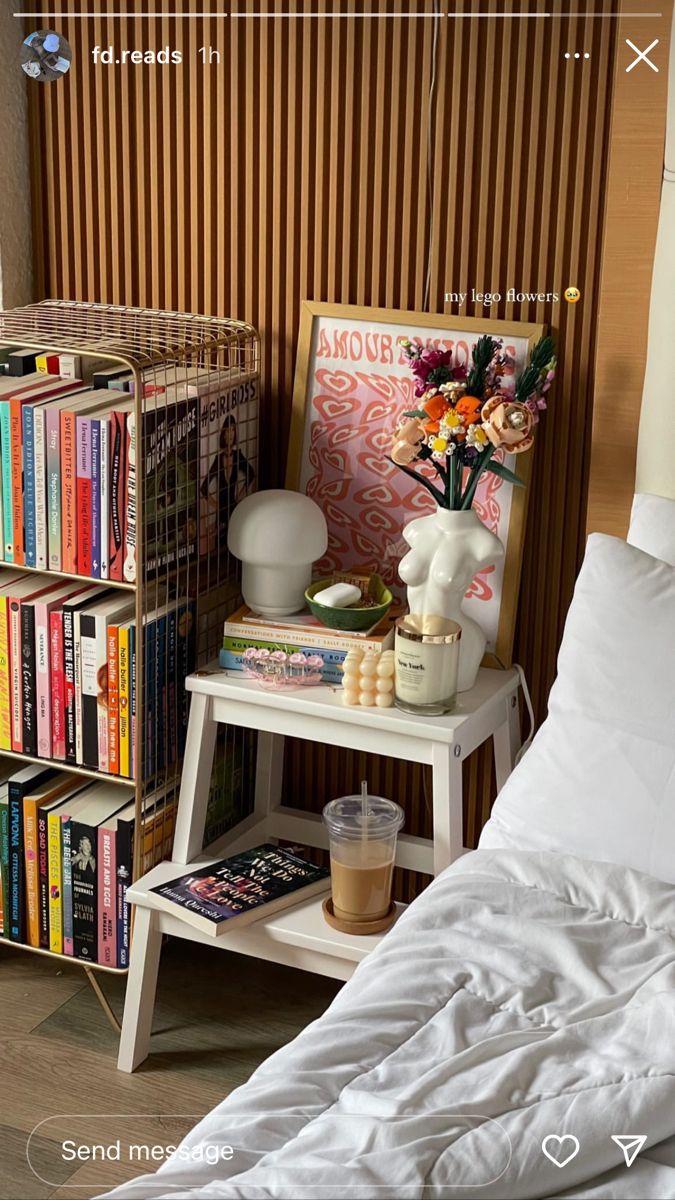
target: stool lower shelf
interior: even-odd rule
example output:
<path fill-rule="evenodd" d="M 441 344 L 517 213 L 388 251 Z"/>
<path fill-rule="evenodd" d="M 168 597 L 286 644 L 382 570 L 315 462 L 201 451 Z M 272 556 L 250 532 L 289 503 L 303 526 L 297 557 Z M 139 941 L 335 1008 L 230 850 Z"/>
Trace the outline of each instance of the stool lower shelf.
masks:
<path fill-rule="evenodd" d="M 322 910 L 323 896 L 316 896 L 237 929 L 226 930 L 217 937 L 204 933 L 182 918 L 180 908 L 176 905 L 176 916 L 156 904 L 152 888 L 188 873 L 191 867 L 202 867 L 215 860 L 205 855 L 188 866 L 165 861 L 134 883 L 128 894 L 129 900 L 140 907 L 152 910 L 160 932 L 221 949 L 265 959 L 341 979 L 349 978 L 357 964 L 378 945 L 385 934 L 362 936 L 343 933 L 327 924 Z M 406 906 L 399 903 L 396 907 L 398 919 Z"/>

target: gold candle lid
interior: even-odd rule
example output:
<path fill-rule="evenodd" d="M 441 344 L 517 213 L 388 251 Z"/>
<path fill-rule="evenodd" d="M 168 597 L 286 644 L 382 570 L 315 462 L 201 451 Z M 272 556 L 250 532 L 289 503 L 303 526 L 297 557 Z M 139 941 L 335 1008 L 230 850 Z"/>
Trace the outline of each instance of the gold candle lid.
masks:
<path fill-rule="evenodd" d="M 461 626 L 453 620 L 438 616 L 425 614 L 409 614 L 398 619 L 395 624 L 397 636 L 415 642 L 427 644 L 449 644 L 459 641 L 461 637 Z"/>

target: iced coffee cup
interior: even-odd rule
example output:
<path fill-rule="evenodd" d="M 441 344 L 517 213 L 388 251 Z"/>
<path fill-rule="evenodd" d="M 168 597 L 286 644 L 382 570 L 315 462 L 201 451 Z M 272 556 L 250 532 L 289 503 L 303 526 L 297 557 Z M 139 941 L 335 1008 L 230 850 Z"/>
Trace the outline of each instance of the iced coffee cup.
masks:
<path fill-rule="evenodd" d="M 364 794 L 341 797 L 330 802 L 323 810 L 323 820 L 328 828 L 333 912 L 335 917 L 348 923 L 370 923 L 385 917 L 390 910 L 392 881 L 397 835 L 404 821 L 404 813 L 399 805 L 387 799 Z"/>

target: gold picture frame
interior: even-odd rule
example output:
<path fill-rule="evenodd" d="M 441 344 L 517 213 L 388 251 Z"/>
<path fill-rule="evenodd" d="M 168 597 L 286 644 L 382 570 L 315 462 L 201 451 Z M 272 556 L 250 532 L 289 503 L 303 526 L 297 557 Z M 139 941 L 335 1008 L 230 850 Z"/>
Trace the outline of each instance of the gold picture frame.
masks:
<path fill-rule="evenodd" d="M 480 334 L 491 334 L 516 351 L 516 365 L 519 370 L 537 341 L 546 333 L 543 324 L 500 321 L 488 318 L 463 318 L 447 315 L 306 301 L 302 302 L 286 480 L 286 487 L 305 492 L 312 468 L 309 459 L 322 439 L 321 414 L 314 406 L 317 398 L 325 409 L 332 399 L 319 393 L 318 379 L 328 380 L 332 386 L 348 387 L 346 380 L 351 379 L 353 396 L 341 400 L 339 391 L 333 398 L 333 410 L 343 412 L 344 427 L 335 427 L 328 437 L 337 440 L 342 435 L 340 456 L 345 458 L 344 441 L 350 437 L 348 410 L 353 405 L 353 418 L 363 417 L 363 401 L 360 408 L 355 405 L 354 397 L 368 379 L 380 391 L 396 389 L 397 376 L 409 378 L 409 367 L 396 361 L 396 338 L 404 333 L 445 342 L 466 349 Z M 500 485 L 509 489 L 508 512 L 505 529 L 500 531 L 506 551 L 500 582 L 497 613 L 492 614 L 492 633 L 483 665 L 505 668 L 511 664 L 533 452 L 515 456 L 508 463 L 526 486 L 522 488 Z M 380 375 L 357 370 L 355 364 L 367 360 L 369 367 L 386 355 L 390 373 Z M 339 507 L 327 504 L 330 533 L 330 516 Z M 384 412 L 394 402 L 379 403 Z M 319 357 L 325 365 L 317 367 Z M 397 403 L 403 408 L 402 396 Z"/>

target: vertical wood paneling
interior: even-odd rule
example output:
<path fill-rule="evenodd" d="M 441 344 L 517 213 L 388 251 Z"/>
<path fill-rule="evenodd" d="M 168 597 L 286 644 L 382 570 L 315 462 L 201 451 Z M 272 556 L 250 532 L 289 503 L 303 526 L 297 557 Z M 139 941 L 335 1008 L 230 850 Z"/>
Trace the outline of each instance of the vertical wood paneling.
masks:
<path fill-rule="evenodd" d="M 428 268 L 431 311 L 443 311 L 445 291 L 499 290 L 504 299 L 490 311 L 494 317 L 548 322 L 559 342 L 560 375 L 536 450 L 516 649 L 530 679 L 536 712 L 541 718 L 583 541 L 593 389 L 594 319 L 599 295 L 603 217 L 617 33 L 614 21 L 569 15 L 567 0 L 539 5 L 561 18 L 513 22 L 434 19 L 332 20 L 328 11 L 363 12 L 358 0 L 268 0 L 267 11 L 323 14 L 308 18 L 173 20 L 168 2 L 157 0 L 158 17 L 57 21 L 73 48 L 73 68 L 65 81 L 31 89 L 36 266 L 38 294 L 228 314 L 251 321 L 263 335 L 264 388 L 261 459 L 268 484 L 283 480 L 299 304 L 303 298 L 416 309 L 423 306 Z M 372 788 L 404 799 L 415 832 L 429 825 L 422 769 L 296 744 L 289 746 L 286 790 L 315 808 L 367 774 Z M 494 784 L 488 754 L 482 751 L 467 768 L 467 841 L 474 842 L 489 811 Z M 90 61 L 93 44 L 123 48 L 182 50 L 181 66 L 96 66 Z M 582 287 L 580 305 L 506 301 L 507 289 L 562 292 L 570 282 Z M 432 13 L 443 6 L 431 0 L 388 0 L 387 11 Z M 464 11 L 502 12 L 498 0 L 465 0 Z M 619 0 L 594 0 L 596 13 L 614 14 Z M 212 45 L 221 63 L 203 64 L 197 50 Z M 591 51 L 591 62 L 564 60 L 565 50 Z M 239 0 L 240 11 L 259 11 L 257 0 Z M 463 315 L 484 315 L 487 310 L 468 302 Z M 436 32 L 434 103 L 429 104 Z M 428 147 L 432 157 L 432 189 L 427 180 Z M 199 12 L 199 0 L 186 0 L 182 7 Z"/>

